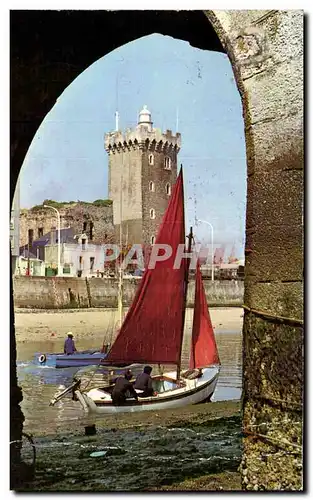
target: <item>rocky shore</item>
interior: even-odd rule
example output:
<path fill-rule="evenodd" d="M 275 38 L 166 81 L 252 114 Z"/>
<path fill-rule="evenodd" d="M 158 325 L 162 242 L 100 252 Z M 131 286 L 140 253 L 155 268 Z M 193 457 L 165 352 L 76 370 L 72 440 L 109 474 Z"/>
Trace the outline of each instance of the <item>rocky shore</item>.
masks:
<path fill-rule="evenodd" d="M 133 491 L 202 491 L 241 490 L 241 479 L 238 471 L 241 455 L 241 414 L 239 401 L 227 401 L 187 407 L 183 410 L 162 411 L 155 413 L 111 416 L 95 422 L 97 433 L 92 436 L 86 436 L 83 426 L 67 429 L 56 435 L 49 435 L 47 430 L 34 438 L 37 454 L 35 479 L 17 491 L 37 492 L 102 491 L 110 492 Z M 86 420 L 85 425 L 91 425 L 91 421 Z"/>

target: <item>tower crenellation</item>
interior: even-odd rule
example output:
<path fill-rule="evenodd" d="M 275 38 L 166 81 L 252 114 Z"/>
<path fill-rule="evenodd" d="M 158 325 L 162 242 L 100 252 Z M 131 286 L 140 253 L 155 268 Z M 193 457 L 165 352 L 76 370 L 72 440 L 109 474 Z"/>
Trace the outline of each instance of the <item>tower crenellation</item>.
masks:
<path fill-rule="evenodd" d="M 116 131 L 105 134 L 105 148 L 109 156 L 109 197 L 113 202 L 113 216 L 114 224 L 119 231 L 120 220 L 122 222 L 122 235 L 128 234 L 128 243 L 140 243 L 151 244 L 156 235 L 157 230 L 167 206 L 173 185 L 177 176 L 177 156 L 181 146 L 181 134 L 177 133 L 174 135 L 170 129 L 163 132 L 159 128 L 154 128 L 150 112 L 145 105 L 139 114 L 137 127 L 124 131 Z"/>

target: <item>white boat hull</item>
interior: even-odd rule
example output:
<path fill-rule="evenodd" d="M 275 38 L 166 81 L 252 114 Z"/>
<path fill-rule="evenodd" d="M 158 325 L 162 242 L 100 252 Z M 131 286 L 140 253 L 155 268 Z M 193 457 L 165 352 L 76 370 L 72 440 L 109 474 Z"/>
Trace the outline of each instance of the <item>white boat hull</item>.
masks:
<path fill-rule="evenodd" d="M 86 412 L 98 415 L 103 415 L 143 411 L 155 411 L 182 407 L 188 405 L 201 403 L 206 401 L 213 395 L 217 382 L 219 371 L 219 366 L 203 368 L 201 377 L 192 380 L 184 379 L 185 386 L 166 391 L 155 396 L 147 398 L 139 398 L 138 402 L 133 398 L 127 399 L 125 404 L 118 406 L 113 405 L 110 395 L 98 389 L 93 389 L 87 393 L 76 390 L 75 394 Z M 164 376 L 173 379 L 176 377 L 176 372 L 164 373 Z"/>

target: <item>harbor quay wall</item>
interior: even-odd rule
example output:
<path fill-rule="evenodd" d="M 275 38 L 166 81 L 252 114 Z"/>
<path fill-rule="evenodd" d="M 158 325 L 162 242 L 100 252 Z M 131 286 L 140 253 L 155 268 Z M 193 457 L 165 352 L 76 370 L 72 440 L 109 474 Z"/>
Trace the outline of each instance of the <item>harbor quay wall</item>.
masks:
<path fill-rule="evenodd" d="M 14 308 L 48 309 L 87 308 L 103 307 L 112 308 L 117 307 L 118 293 L 118 281 L 113 278 L 87 278 L 65 277 L 18 276 L 13 279 Z M 244 290 L 243 281 L 204 281 L 204 285 L 208 304 L 212 306 L 242 306 Z M 130 306 L 141 278 L 123 279 L 123 303 L 125 307 Z M 192 308 L 194 301 L 195 282 L 193 280 L 189 283 L 187 299 L 187 306 Z"/>

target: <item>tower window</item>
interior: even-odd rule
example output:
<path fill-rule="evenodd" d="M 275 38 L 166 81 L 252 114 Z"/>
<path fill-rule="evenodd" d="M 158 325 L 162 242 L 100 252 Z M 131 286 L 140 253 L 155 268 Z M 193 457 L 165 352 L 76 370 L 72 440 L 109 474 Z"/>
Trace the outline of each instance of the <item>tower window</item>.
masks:
<path fill-rule="evenodd" d="M 87 222 L 84 222 L 83 225 L 83 232 L 86 232 L 87 228 Z"/>
<path fill-rule="evenodd" d="M 155 190 L 155 185 L 153 181 L 150 181 L 149 184 L 149 191 L 154 192 Z"/>
<path fill-rule="evenodd" d="M 165 157 L 164 160 L 164 168 L 170 170 L 171 168 L 171 161 L 170 157 Z"/>
<path fill-rule="evenodd" d="M 149 156 L 149 165 L 154 165 L 154 156 L 155 155 L 151 154 Z"/>
<path fill-rule="evenodd" d="M 155 219 L 155 211 L 152 207 L 150 210 L 150 217 L 151 219 Z"/>
<path fill-rule="evenodd" d="M 156 236 L 152 235 L 150 241 L 152 246 L 153 244 L 154 246 L 155 241 L 155 237 Z"/>
<path fill-rule="evenodd" d="M 38 229 L 38 238 L 42 237 L 43 235 L 43 228 L 41 227 L 39 228 Z"/>
<path fill-rule="evenodd" d="M 166 185 L 166 193 L 169 197 L 171 194 L 171 186 L 168 182 Z"/>

